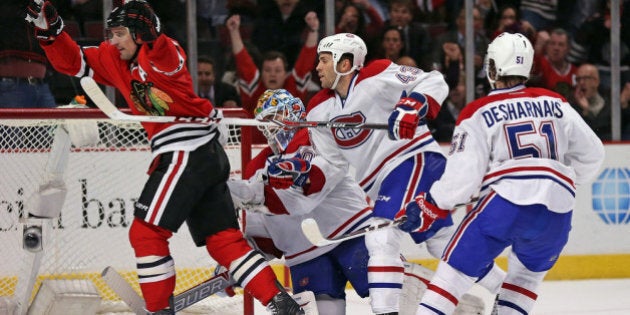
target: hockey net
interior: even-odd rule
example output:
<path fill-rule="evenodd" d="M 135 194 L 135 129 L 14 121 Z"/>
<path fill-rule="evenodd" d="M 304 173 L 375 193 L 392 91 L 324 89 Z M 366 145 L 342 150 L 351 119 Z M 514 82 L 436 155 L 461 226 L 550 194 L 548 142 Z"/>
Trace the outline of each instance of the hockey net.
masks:
<path fill-rule="evenodd" d="M 128 228 L 133 217 L 134 202 L 139 195 L 148 175 L 146 173 L 151 159 L 146 134 L 138 123 L 107 120 L 97 109 L 7 110 L 0 109 L 0 173 L 2 177 L 0 188 L 0 298 L 31 306 L 31 313 L 38 290 L 45 280 L 75 280 L 65 282 L 70 292 L 82 291 L 81 286 L 86 285 L 98 293 L 101 302 L 95 312 L 101 314 L 129 312 L 116 294 L 107 287 L 99 273 L 109 265 L 122 273 L 136 291 L 140 293 L 135 272 L 135 259 L 128 240 Z M 170 240 L 170 246 L 177 270 L 176 294 L 210 278 L 215 265 L 203 247 L 195 247 L 186 227 L 182 227 Z M 229 126 L 230 134 L 225 148 L 231 163 L 232 176 L 240 177 L 242 167 L 251 157 L 251 127 Z M 61 213 L 55 220 L 26 218 L 38 195 L 45 202 L 51 201 L 41 197 L 58 186 L 60 178 L 66 186 L 66 194 L 62 201 Z M 242 294 L 232 298 L 211 297 L 187 310 L 190 313 L 244 314 L 251 313 L 252 306 L 244 305 Z M 41 228 L 42 239 L 40 251 L 35 244 L 24 241 L 25 231 L 34 226 Z M 225 109 L 225 117 L 247 117 L 246 112 L 240 109 Z M 91 139 L 73 137 L 73 130 L 94 135 Z"/>

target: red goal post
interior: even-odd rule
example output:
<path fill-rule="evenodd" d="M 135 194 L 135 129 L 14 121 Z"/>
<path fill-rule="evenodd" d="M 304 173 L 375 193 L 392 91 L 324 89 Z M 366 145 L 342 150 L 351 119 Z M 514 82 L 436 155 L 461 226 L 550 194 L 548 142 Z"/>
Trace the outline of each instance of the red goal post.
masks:
<path fill-rule="evenodd" d="M 97 313 L 111 313 L 108 304 L 116 305 L 118 298 L 100 279 L 100 272 L 108 265 L 123 273 L 135 289 L 139 291 L 135 274 L 135 259 L 127 238 L 128 227 L 133 217 L 133 204 L 140 192 L 147 177 L 146 171 L 151 160 L 146 134 L 138 123 L 109 120 L 99 109 L 80 109 L 56 108 L 52 109 L 0 109 L 0 173 L 2 177 L 0 188 L 0 264 L 0 298 L 5 297 L 23 305 L 35 306 L 37 292 L 44 280 L 85 280 L 102 301 Z M 205 250 L 194 246 L 185 226 L 169 241 L 177 269 L 177 294 L 209 278 L 215 265 Z M 240 178 L 242 169 L 251 160 L 253 127 L 229 126 L 228 142 L 225 146 L 232 168 L 231 176 Z M 54 219 L 29 219 L 26 214 L 36 205 L 54 208 L 50 200 L 61 208 L 59 216 Z M 246 302 L 236 306 L 232 303 L 225 303 L 225 309 L 203 311 L 227 314 L 253 314 L 252 297 L 245 297 Z M 25 240 L 24 234 L 31 227 L 39 227 L 42 236 L 40 245 Z M 225 117 L 250 118 L 244 109 L 222 109 Z M 46 199 L 65 189 L 61 199 Z M 76 137 L 76 132 L 92 135 Z"/>

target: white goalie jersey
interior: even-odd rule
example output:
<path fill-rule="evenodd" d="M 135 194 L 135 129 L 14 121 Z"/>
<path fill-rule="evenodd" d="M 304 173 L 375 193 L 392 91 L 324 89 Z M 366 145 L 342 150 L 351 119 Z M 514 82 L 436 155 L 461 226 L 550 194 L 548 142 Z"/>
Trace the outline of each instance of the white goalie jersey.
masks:
<path fill-rule="evenodd" d="M 333 249 L 335 245 L 317 247 L 310 243 L 302 233 L 301 222 L 308 217 L 316 220 L 324 236 L 331 237 L 353 231 L 366 225 L 366 221 L 371 217 L 372 209 L 366 195 L 346 169 L 337 167 L 315 153 L 309 142 L 307 130 L 299 130 L 280 158 L 291 158 L 297 155 L 311 162 L 309 181 L 303 188 L 276 189 L 262 184 L 259 178 L 261 173 L 265 172 L 270 160 L 281 156 L 274 156 L 271 150 L 267 148 L 251 161 L 245 172 L 245 176 L 253 174 L 248 181 L 238 180 L 228 182 L 234 199 L 242 204 L 262 202 L 268 211 L 262 211 L 255 206 L 249 208 L 260 211 L 243 211 L 242 226 L 246 237 L 263 238 L 270 238 L 277 249 L 283 252 L 286 264 L 292 266 L 312 259 Z"/>
<path fill-rule="evenodd" d="M 423 93 L 431 98 L 428 118 L 438 114 L 441 105 L 448 93 L 448 88 L 441 73 L 436 71 L 428 72 L 412 67 L 398 65 L 386 60 L 378 60 L 369 64 L 355 75 L 350 85 L 346 99 L 342 99 L 330 89 L 322 90 L 312 98 L 307 109 L 307 120 L 361 123 L 364 122 L 386 124 L 391 113 L 401 97 L 403 91 L 408 95 L 413 92 Z M 433 138 L 426 124 L 421 124 L 416 130 L 415 138 L 410 140 L 390 140 L 386 130 L 338 128 L 325 129 L 313 127 L 309 130 L 313 144 L 322 155 L 334 163 L 350 163 L 356 170 L 356 179 L 371 198 L 376 198 L 377 191 L 371 191 L 370 187 L 379 187 L 381 179 L 378 174 L 387 174 L 382 169 L 394 167 L 409 157 L 423 151 L 442 152 L 439 146 Z"/>
<path fill-rule="evenodd" d="M 542 202 L 551 211 L 565 213 L 573 210 L 577 185 L 587 182 L 595 176 L 604 158 L 604 150 L 602 142 L 569 103 L 556 93 L 547 90 L 520 85 L 510 89 L 496 90 L 487 96 L 468 104 L 460 114 L 455 128 L 445 172 L 429 191 L 440 209 L 451 209 L 456 204 L 466 201 L 481 188 L 481 196 L 493 189 L 502 197 L 516 204 L 528 205 Z"/>

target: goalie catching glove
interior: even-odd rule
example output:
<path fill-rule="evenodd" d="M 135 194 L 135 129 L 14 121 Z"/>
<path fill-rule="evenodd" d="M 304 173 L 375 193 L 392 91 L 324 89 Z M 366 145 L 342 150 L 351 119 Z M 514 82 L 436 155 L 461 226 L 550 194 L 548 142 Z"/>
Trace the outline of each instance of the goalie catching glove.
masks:
<path fill-rule="evenodd" d="M 425 117 L 429 110 L 429 103 L 426 96 L 423 93 L 413 92 L 408 96 L 404 90 L 400 99 L 396 105 L 388 120 L 388 134 L 390 139 L 394 140 L 407 139 L 411 139 L 414 137 L 416 129 L 421 119 Z"/>
<path fill-rule="evenodd" d="M 298 187 L 303 187 L 306 183 L 308 179 L 311 166 L 310 162 L 301 158 L 295 157 L 296 158 L 282 159 L 272 162 L 267 169 L 267 183 L 272 187 L 278 189 L 287 189 L 291 187 L 297 188 Z"/>
<path fill-rule="evenodd" d="M 436 220 L 445 218 L 449 215 L 450 211 L 441 209 L 434 204 L 429 194 L 424 192 L 416 196 L 414 200 L 410 202 L 396 214 L 395 218 L 397 219 L 402 217 L 406 217 L 406 220 L 397 227 L 406 232 L 422 232 L 427 231 Z"/>
<path fill-rule="evenodd" d="M 27 7 L 27 13 L 25 20 L 35 27 L 35 35 L 39 40 L 50 41 L 54 41 L 61 32 L 64 26 L 63 20 L 61 18 L 58 14 L 56 9 L 49 1 L 37 0 L 30 0 L 29 4 Z"/>

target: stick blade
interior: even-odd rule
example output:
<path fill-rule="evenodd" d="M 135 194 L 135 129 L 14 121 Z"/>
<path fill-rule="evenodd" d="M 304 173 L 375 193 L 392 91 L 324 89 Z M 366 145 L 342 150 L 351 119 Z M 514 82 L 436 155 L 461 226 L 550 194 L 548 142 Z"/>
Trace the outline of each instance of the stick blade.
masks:
<path fill-rule="evenodd" d="M 103 279 L 106 283 L 131 309 L 134 313 L 139 315 L 146 314 L 144 300 L 118 272 L 112 267 L 108 266 L 103 271 L 101 275 Z"/>
<path fill-rule="evenodd" d="M 306 218 L 301 223 L 301 228 L 303 233 L 308 240 L 314 245 L 319 247 L 328 245 L 336 243 L 328 240 L 323 236 L 315 219 L 311 218 Z"/>
<path fill-rule="evenodd" d="M 82 87 L 86 93 L 95 104 L 100 109 L 110 118 L 117 118 L 115 116 L 118 111 L 116 107 L 107 97 L 100 88 L 93 78 L 89 77 L 84 77 L 80 79 L 80 83 Z"/>

